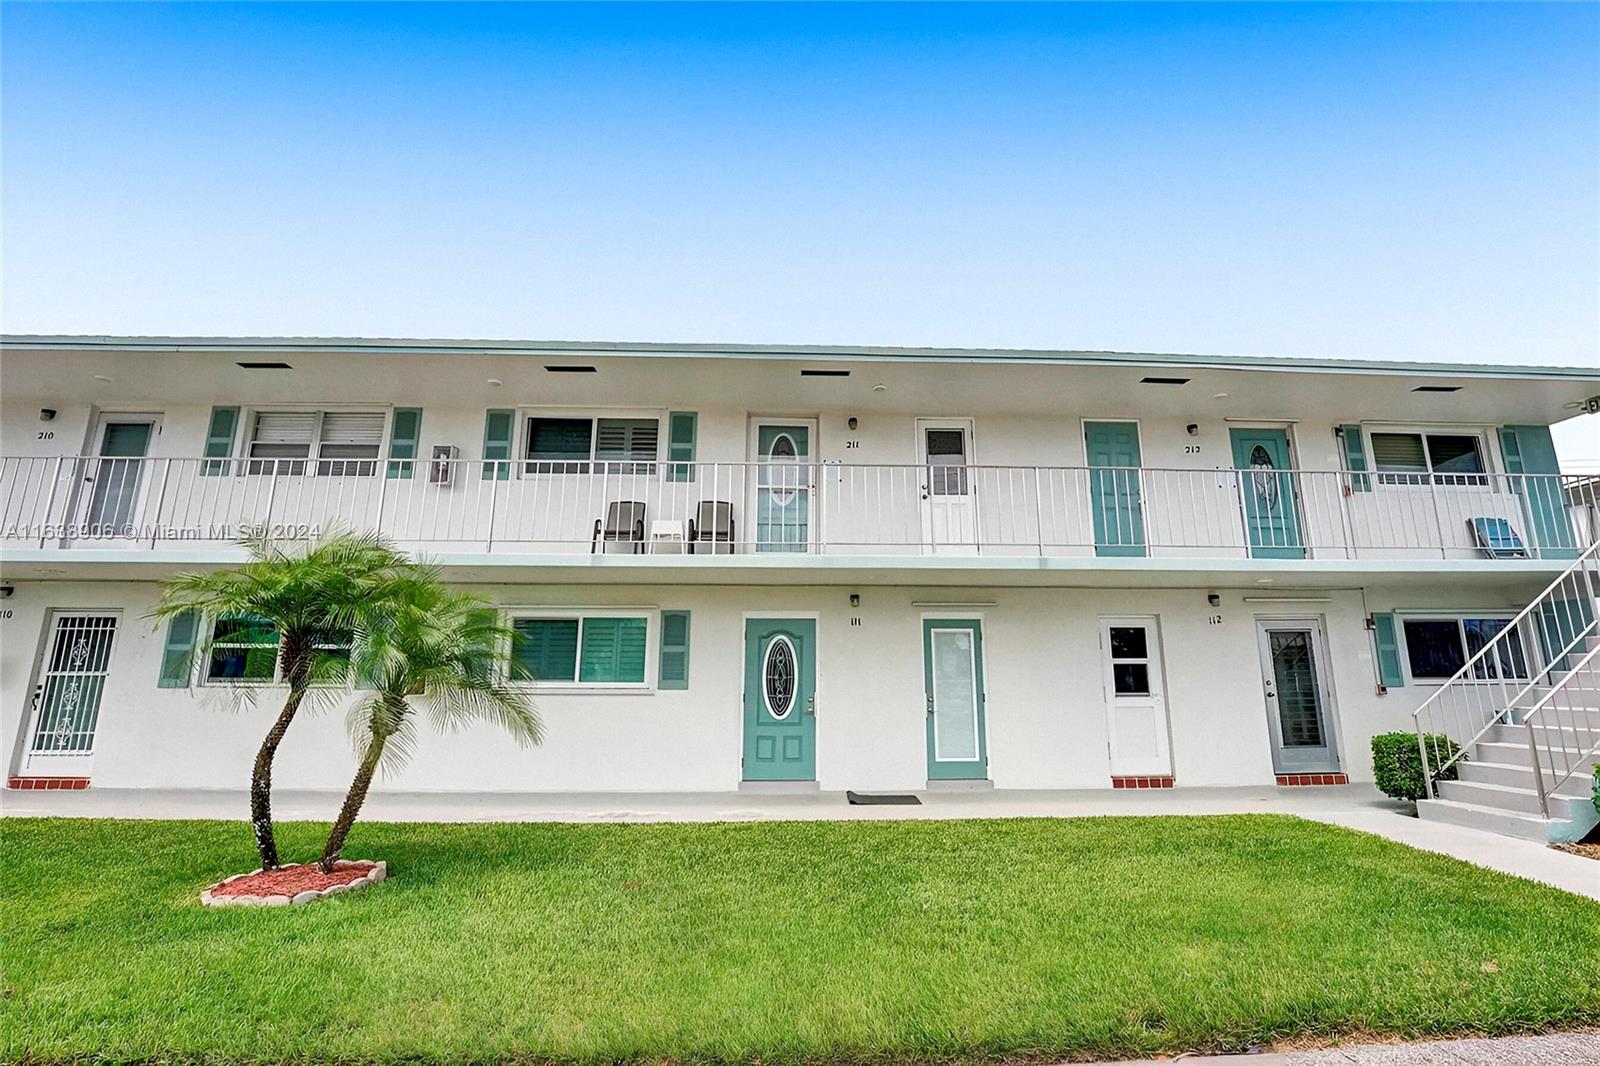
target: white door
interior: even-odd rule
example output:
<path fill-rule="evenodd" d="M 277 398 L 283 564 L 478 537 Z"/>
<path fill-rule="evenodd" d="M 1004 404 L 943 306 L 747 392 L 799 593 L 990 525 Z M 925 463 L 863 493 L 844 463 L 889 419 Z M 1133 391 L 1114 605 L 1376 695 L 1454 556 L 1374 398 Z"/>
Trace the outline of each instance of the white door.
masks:
<path fill-rule="evenodd" d="M 59 612 L 54 615 L 39 658 L 28 729 L 20 771 L 27 776 L 89 777 L 96 729 L 118 621 L 116 614 L 85 612 Z"/>
<path fill-rule="evenodd" d="M 755 469 L 748 506 L 754 521 L 748 524 L 756 552 L 807 552 L 818 537 L 813 497 L 817 481 L 815 459 L 817 428 L 815 419 L 772 419 L 751 420 L 751 451 Z"/>
<path fill-rule="evenodd" d="M 972 463 L 972 421 L 965 419 L 918 419 L 916 423 L 919 463 L 923 466 L 921 486 L 923 541 L 925 551 L 935 554 L 977 554 L 977 525 Z"/>
<path fill-rule="evenodd" d="M 1325 648 L 1320 621 L 1314 619 L 1260 620 L 1256 623 L 1275 772 L 1281 773 L 1312 772 L 1337 772 L 1340 765 L 1332 731 Z"/>
<path fill-rule="evenodd" d="M 1167 704 L 1164 695 L 1160 636 L 1156 618 L 1152 616 L 1101 618 L 1104 689 L 1108 717 L 1111 776 L 1172 776 Z"/>
<path fill-rule="evenodd" d="M 95 456 L 83 461 L 80 490 L 82 536 L 92 538 L 134 536 L 138 533 L 133 527 L 141 510 L 141 495 L 144 489 L 148 450 L 157 431 L 158 419 L 151 415 L 103 415 L 97 428 Z"/>

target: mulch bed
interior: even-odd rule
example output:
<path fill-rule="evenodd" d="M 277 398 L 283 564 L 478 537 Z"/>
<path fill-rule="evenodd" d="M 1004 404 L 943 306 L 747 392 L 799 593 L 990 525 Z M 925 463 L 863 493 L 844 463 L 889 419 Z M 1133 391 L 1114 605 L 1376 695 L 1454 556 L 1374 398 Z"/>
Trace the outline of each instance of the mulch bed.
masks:
<path fill-rule="evenodd" d="M 1600 860 L 1600 843 L 1557 843 L 1549 846 L 1557 850 L 1595 860 Z"/>
<path fill-rule="evenodd" d="M 292 898 L 299 893 L 312 890 L 321 891 L 333 886 L 349 884 L 361 878 L 374 868 L 375 863 L 370 861 L 340 861 L 330 873 L 323 874 L 316 864 L 295 864 L 243 876 L 212 888 L 210 892 L 213 897 L 257 896 L 262 897 L 281 895 Z"/>

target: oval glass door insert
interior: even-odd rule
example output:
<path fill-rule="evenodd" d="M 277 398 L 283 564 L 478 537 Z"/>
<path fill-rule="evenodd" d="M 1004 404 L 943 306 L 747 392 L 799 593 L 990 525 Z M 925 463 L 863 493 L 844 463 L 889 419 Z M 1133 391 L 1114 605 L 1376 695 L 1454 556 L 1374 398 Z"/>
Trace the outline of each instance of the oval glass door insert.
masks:
<path fill-rule="evenodd" d="M 765 656 L 762 672 L 763 697 L 766 708 L 772 718 L 782 720 L 790 714 L 795 701 L 797 664 L 795 651 L 789 639 L 781 635 L 774 638 L 768 646 Z"/>

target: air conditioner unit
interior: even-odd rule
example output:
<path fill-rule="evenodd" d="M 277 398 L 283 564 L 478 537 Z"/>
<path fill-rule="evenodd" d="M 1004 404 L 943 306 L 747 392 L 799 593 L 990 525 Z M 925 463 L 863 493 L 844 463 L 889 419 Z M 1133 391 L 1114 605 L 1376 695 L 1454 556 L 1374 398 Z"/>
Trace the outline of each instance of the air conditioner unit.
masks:
<path fill-rule="evenodd" d="M 432 450 L 428 480 L 430 484 L 447 487 L 452 484 L 453 472 L 456 465 L 455 461 L 458 457 L 458 447 L 453 445 L 435 445 Z"/>

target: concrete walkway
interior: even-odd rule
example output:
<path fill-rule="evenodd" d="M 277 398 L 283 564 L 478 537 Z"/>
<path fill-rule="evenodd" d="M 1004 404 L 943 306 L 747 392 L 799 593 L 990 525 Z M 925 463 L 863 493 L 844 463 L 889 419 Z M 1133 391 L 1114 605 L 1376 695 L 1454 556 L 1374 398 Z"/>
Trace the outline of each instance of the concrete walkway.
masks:
<path fill-rule="evenodd" d="M 1600 900 L 1600 863 L 1528 842 L 1466 828 L 1418 820 L 1368 785 L 1305 788 L 1188 788 L 1168 790 L 992 790 L 919 792 L 916 806 L 853 806 L 838 792 L 771 794 L 744 792 L 694 793 L 436 793 L 376 791 L 368 798 L 362 817 L 376 821 L 508 822 L 529 821 L 596 822 L 689 822 L 783 820 L 865 820 L 1264 813 L 1288 814 L 1370 833 Z M 144 790 L 93 788 L 83 791 L 5 791 L 0 794 L 0 815 L 184 819 L 243 819 L 248 807 L 243 790 Z M 344 796 L 334 791 L 278 790 L 274 795 L 274 814 L 282 820 L 331 820 Z"/>
<path fill-rule="evenodd" d="M 1114 1066 L 1172 1066 L 1175 1062 L 1187 1066 L 1380 1066 L 1592 1066 L 1600 1066 L 1600 1035 L 1589 1033 L 1563 1034 L 1391 1044 L 1364 1044 L 1309 1051 L 1240 1056 L 1201 1056 L 1119 1063 Z"/>

